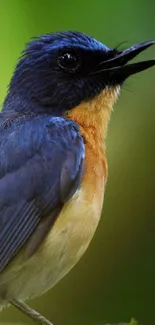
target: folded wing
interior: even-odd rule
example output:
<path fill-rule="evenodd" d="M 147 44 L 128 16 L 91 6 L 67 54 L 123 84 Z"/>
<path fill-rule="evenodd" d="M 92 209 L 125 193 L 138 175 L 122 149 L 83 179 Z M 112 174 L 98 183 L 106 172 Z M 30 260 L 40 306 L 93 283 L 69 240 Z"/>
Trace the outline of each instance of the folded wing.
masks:
<path fill-rule="evenodd" d="M 80 186 L 83 170 L 85 152 L 84 147 L 83 139 L 80 134 L 78 127 L 74 122 L 66 119 L 46 116 L 32 117 L 17 117 L 8 124 L 1 122 L 0 131 L 0 272 L 2 272 L 7 265 L 27 241 L 31 239 L 26 253 L 28 258 L 33 254 L 42 242 L 58 216 L 65 202 L 69 200 Z"/>

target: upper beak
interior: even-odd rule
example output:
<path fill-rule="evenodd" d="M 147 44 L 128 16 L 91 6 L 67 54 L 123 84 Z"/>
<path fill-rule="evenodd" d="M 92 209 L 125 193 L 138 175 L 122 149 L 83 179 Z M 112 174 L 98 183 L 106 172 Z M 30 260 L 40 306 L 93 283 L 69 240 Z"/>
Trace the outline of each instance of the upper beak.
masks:
<path fill-rule="evenodd" d="M 122 82 L 128 77 L 131 75 L 135 74 L 151 67 L 155 65 L 155 59 L 149 60 L 133 63 L 126 65 L 127 62 L 131 60 L 138 55 L 138 54 L 154 44 L 155 44 L 155 40 L 144 42 L 135 45 L 121 52 L 119 52 L 112 58 L 103 62 L 102 65 L 102 69 L 101 67 L 100 72 L 103 71 L 118 81 Z"/>

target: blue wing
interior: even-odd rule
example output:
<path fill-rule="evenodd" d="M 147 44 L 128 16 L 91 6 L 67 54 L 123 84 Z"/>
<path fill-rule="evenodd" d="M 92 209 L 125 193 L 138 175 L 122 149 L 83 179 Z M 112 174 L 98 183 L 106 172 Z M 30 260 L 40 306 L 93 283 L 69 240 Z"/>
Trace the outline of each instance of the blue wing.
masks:
<path fill-rule="evenodd" d="M 29 238 L 31 238 L 28 246 L 27 257 L 31 256 L 42 242 L 51 227 L 58 216 L 65 202 L 70 199 L 79 187 L 83 171 L 84 157 L 84 146 L 83 139 L 80 134 L 77 124 L 67 119 L 45 116 L 23 116 L 10 118 L 2 117 L 3 113 L 1 113 L 0 124 L 0 272 L 3 270 Z"/>

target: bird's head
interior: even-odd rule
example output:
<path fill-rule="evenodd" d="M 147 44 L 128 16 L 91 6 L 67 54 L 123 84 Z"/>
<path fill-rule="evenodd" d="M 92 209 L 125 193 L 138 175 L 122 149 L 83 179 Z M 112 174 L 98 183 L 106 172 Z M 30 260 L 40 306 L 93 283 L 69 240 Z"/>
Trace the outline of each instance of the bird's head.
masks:
<path fill-rule="evenodd" d="M 54 115 L 64 115 L 68 111 L 81 103 L 89 102 L 102 93 L 104 102 L 104 95 L 103 91 L 108 92 L 108 90 L 114 94 L 108 99 L 114 101 L 119 94 L 119 90 L 124 81 L 131 75 L 155 65 L 155 60 L 150 60 L 137 63 L 126 64 L 139 53 L 155 43 L 155 41 L 144 42 L 131 47 L 123 51 L 116 49 L 111 49 L 93 38 L 80 32 L 70 32 L 62 32 L 47 34 L 33 40 L 28 44 L 21 57 L 18 63 L 10 83 L 8 95 L 4 104 L 4 109 L 12 108 L 12 103 L 16 98 L 15 110 L 27 110 L 50 113 Z"/>

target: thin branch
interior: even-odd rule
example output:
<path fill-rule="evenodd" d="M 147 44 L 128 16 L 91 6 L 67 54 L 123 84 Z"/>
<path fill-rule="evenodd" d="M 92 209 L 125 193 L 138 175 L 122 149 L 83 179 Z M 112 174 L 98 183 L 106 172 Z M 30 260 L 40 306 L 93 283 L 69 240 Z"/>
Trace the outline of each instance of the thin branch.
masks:
<path fill-rule="evenodd" d="M 12 299 L 8 302 L 11 304 L 16 308 L 21 311 L 25 314 L 32 320 L 34 320 L 37 324 L 44 325 L 53 325 L 52 323 L 43 316 L 37 312 L 33 309 L 31 308 L 26 304 L 21 301 L 19 301 L 15 299 Z"/>

